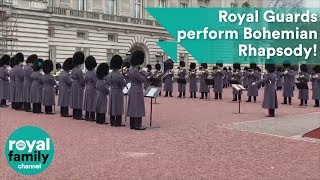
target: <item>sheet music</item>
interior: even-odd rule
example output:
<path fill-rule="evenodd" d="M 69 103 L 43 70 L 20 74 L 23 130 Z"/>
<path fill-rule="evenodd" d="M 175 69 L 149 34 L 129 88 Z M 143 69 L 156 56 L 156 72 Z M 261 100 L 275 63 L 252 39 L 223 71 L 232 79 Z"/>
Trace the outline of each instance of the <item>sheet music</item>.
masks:
<path fill-rule="evenodd" d="M 245 89 L 242 85 L 238 85 L 238 86 L 241 90 L 245 90 L 246 88 Z"/>
<path fill-rule="evenodd" d="M 131 87 L 131 83 L 127 83 L 126 87 L 123 88 L 123 92 L 124 94 L 128 94 L 129 91 Z"/>
<path fill-rule="evenodd" d="M 146 96 L 151 97 L 153 97 L 157 91 L 159 89 L 155 88 L 151 88 L 149 92 L 148 92 Z"/>

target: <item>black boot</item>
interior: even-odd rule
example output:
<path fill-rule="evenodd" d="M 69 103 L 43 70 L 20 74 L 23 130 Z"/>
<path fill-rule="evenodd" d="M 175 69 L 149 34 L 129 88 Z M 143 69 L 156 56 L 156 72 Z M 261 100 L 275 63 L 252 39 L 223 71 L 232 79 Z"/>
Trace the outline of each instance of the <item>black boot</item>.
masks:
<path fill-rule="evenodd" d="M 251 96 L 249 96 L 247 101 L 245 102 L 251 102 Z"/>
<path fill-rule="evenodd" d="M 1 99 L 0 107 L 1 107 L 5 108 L 9 106 L 6 105 L 6 100 L 5 99 Z"/>
<path fill-rule="evenodd" d="M 42 113 L 41 110 L 41 103 L 33 103 L 33 109 L 32 107 L 33 113 L 37 113 L 38 114 Z"/>
<path fill-rule="evenodd" d="M 283 103 L 280 104 L 287 104 L 287 97 L 284 97 L 284 99 Z"/>
<path fill-rule="evenodd" d="M 184 92 L 186 91 L 182 92 L 183 98 L 185 98 L 186 92 Z"/>
<path fill-rule="evenodd" d="M 45 114 L 52 115 L 56 113 L 53 113 L 52 106 L 45 106 Z"/>
<path fill-rule="evenodd" d="M 204 93 L 201 93 L 201 95 L 200 99 L 204 99 Z"/>
<path fill-rule="evenodd" d="M 164 97 L 168 97 L 169 93 L 167 90 Z"/>
<path fill-rule="evenodd" d="M 145 130 L 147 129 L 143 126 L 142 125 L 142 117 L 138 118 L 136 118 L 135 123 L 135 130 Z"/>
<path fill-rule="evenodd" d="M 237 101 L 237 94 L 234 94 L 234 97 L 232 101 L 234 102 Z"/>
<path fill-rule="evenodd" d="M 304 102 L 303 98 L 302 100 L 301 98 L 299 106 L 303 106 Z"/>
<path fill-rule="evenodd" d="M 208 93 L 203 93 L 205 94 L 205 98 L 208 99 Z"/>
<path fill-rule="evenodd" d="M 173 97 L 172 92 L 171 90 L 169 93 L 170 98 L 171 97 Z"/>
<path fill-rule="evenodd" d="M 95 112 L 90 112 L 89 119 L 91 121 L 95 121 Z"/>
<path fill-rule="evenodd" d="M 304 100 L 304 105 L 307 106 L 308 102 L 307 104 L 308 100 Z"/>
<path fill-rule="evenodd" d="M 12 109 L 16 109 L 16 102 L 11 102 L 11 107 Z"/>
<path fill-rule="evenodd" d="M 193 98 L 198 98 L 196 96 L 196 92 L 192 92 L 194 93 Z"/>
<path fill-rule="evenodd" d="M 82 109 L 73 109 L 73 119 L 80 120 L 85 120 L 82 116 Z"/>
<path fill-rule="evenodd" d="M 258 97 L 254 96 L 254 103 L 256 103 L 257 98 Z"/>
<path fill-rule="evenodd" d="M 60 109 L 60 113 L 62 117 L 71 117 L 73 116 L 69 115 L 69 111 L 68 107 L 61 107 Z"/>
<path fill-rule="evenodd" d="M 132 117 L 130 117 L 130 129 L 135 129 L 135 123 L 136 119 Z"/>
<path fill-rule="evenodd" d="M 219 93 L 215 92 L 215 96 L 214 99 L 218 99 L 218 94 Z"/>
<path fill-rule="evenodd" d="M 89 121 L 90 116 L 90 112 L 86 111 L 85 114 L 85 120 L 88 121 Z"/>
<path fill-rule="evenodd" d="M 27 112 L 31 112 L 31 103 L 25 102 L 23 106 L 25 111 Z"/>
<path fill-rule="evenodd" d="M 179 92 L 179 96 L 177 97 L 181 98 L 182 96 L 182 92 Z"/>
<path fill-rule="evenodd" d="M 14 110 L 21 111 L 23 110 L 23 103 L 21 102 L 16 102 L 16 109 Z"/>
<path fill-rule="evenodd" d="M 219 99 L 222 99 L 222 93 L 219 93 Z"/>
<path fill-rule="evenodd" d="M 315 100 L 315 106 L 313 107 L 320 107 L 320 105 L 319 100 Z"/>
<path fill-rule="evenodd" d="M 115 126 L 118 127 L 124 127 L 126 126 L 122 124 L 122 116 L 121 115 L 117 115 L 116 117 Z"/>
<path fill-rule="evenodd" d="M 292 103 L 292 98 L 290 97 L 288 97 L 289 103 L 290 106 Z"/>
<path fill-rule="evenodd" d="M 193 92 L 190 92 L 190 98 L 193 98 Z"/>
<path fill-rule="evenodd" d="M 110 124 L 111 126 L 115 126 L 116 117 L 111 115 L 110 116 Z"/>

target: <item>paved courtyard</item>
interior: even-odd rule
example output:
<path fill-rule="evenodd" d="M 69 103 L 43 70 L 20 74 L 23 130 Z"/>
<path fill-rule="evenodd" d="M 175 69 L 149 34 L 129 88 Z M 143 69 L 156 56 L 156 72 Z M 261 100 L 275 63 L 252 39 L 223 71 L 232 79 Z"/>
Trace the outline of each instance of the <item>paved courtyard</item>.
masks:
<path fill-rule="evenodd" d="M 4 155 L 0 157 L 0 179 L 118 179 L 269 179 L 298 179 L 320 179 L 320 141 L 298 138 L 302 133 L 320 124 L 320 108 L 313 108 L 313 102 L 309 101 L 309 107 L 298 107 L 299 101 L 295 98 L 292 106 L 282 105 L 276 112 L 277 118 L 265 119 L 266 110 L 261 108 L 262 90 L 257 103 L 250 103 L 242 102 L 242 114 L 238 114 L 238 104 L 232 102 L 231 88 L 224 91 L 224 100 L 177 99 L 177 94 L 172 98 L 166 98 L 162 97 L 157 99 L 158 104 L 154 104 L 153 120 L 160 128 L 143 131 L 130 130 L 127 123 L 127 127 L 116 128 L 108 125 L 98 125 L 92 122 L 71 120 L 71 118 L 62 118 L 58 115 L 37 115 L 30 113 L 14 111 L 10 108 L 0 109 L 0 138 L 1 154 L 3 154 L 4 144 L 11 132 L 21 126 L 32 125 L 42 128 L 52 137 L 55 147 L 55 157 L 50 167 L 42 174 L 32 177 L 20 176 L 7 165 Z M 147 115 L 144 119 L 144 125 L 148 127 L 150 99 L 146 99 L 146 105 Z"/>

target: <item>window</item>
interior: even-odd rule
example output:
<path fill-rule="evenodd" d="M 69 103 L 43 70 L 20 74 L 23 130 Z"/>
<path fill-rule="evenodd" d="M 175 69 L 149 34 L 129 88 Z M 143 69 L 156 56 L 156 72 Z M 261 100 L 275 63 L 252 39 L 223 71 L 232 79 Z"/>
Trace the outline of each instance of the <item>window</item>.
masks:
<path fill-rule="evenodd" d="M 81 10 L 85 11 L 86 9 L 86 0 L 78 0 L 78 10 Z"/>
<path fill-rule="evenodd" d="M 142 18 L 142 7 L 143 1 L 141 0 L 134 0 L 134 17 L 137 18 Z"/>
<path fill-rule="evenodd" d="M 188 7 L 188 3 L 186 2 L 180 2 L 180 7 L 183 8 L 187 8 Z"/>
<path fill-rule="evenodd" d="M 117 13 L 117 0 L 107 0 L 107 14 L 116 15 Z"/>
<path fill-rule="evenodd" d="M 167 6 L 167 1 L 165 0 L 159 0 L 159 7 L 166 8 Z"/>
<path fill-rule="evenodd" d="M 82 31 L 77 31 L 77 38 L 87 40 L 88 38 L 88 32 Z"/>
<path fill-rule="evenodd" d="M 49 27 L 48 32 L 48 36 L 50 37 L 54 37 L 54 27 Z"/>
<path fill-rule="evenodd" d="M 117 35 L 115 34 L 108 34 L 108 41 L 111 42 L 117 42 Z"/>

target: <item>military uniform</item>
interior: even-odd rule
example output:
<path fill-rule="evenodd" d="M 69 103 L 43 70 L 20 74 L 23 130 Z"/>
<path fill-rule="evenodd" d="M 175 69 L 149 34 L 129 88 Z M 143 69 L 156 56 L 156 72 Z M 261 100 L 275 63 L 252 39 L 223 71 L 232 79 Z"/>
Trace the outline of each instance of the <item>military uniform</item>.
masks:
<path fill-rule="evenodd" d="M 53 106 L 55 106 L 55 90 L 56 82 L 55 78 L 51 73 L 53 69 L 53 62 L 50 60 L 45 60 L 43 64 L 43 72 L 45 73 L 42 78 L 43 78 L 43 87 L 42 103 L 44 107 L 45 105 L 45 114 L 54 114 L 53 111 Z"/>
<path fill-rule="evenodd" d="M 59 77 L 59 92 L 58 105 L 61 107 L 60 112 L 61 116 L 64 117 L 69 117 L 69 109 L 68 109 L 71 105 L 71 91 L 72 79 L 71 79 L 69 70 L 65 70 L 63 71 L 62 71 Z"/>
<path fill-rule="evenodd" d="M 7 107 L 6 102 L 9 98 L 9 73 L 7 67 L 8 66 L 10 61 L 10 57 L 6 55 L 4 55 L 0 60 L 0 98 L 1 100 L 0 107 Z"/>
<path fill-rule="evenodd" d="M 209 74 L 207 70 L 205 69 L 207 69 L 207 65 L 206 63 L 202 63 L 201 66 L 203 69 L 202 71 L 201 69 L 198 75 L 200 79 L 200 84 L 199 91 L 201 94 L 201 98 L 199 99 L 204 99 L 204 95 L 206 99 L 207 99 L 209 91 L 209 88 L 207 84 L 206 83 L 206 79 L 208 79 Z"/>
<path fill-rule="evenodd" d="M 213 90 L 215 94 L 215 99 L 222 99 L 223 88 L 224 84 L 224 76 L 225 76 L 223 72 L 220 70 L 215 68 L 213 74 L 212 74 L 214 81 L 214 88 Z"/>
<path fill-rule="evenodd" d="M 252 83 L 259 81 L 261 79 L 260 76 L 259 72 L 255 71 L 256 72 L 249 72 L 248 77 L 248 83 L 247 94 L 248 98 L 247 102 L 251 102 L 251 98 L 252 96 L 255 103 L 256 101 L 256 99 L 258 95 L 258 86 L 256 85 L 252 85 Z"/>
<path fill-rule="evenodd" d="M 22 110 L 23 102 L 23 83 L 24 77 L 23 68 L 22 64 L 19 64 L 14 67 L 13 80 L 14 78 L 14 90 L 13 103 L 14 101 L 17 105 L 16 110 Z"/>
<path fill-rule="evenodd" d="M 41 110 L 41 106 L 43 91 L 43 81 L 42 74 L 40 71 L 42 68 L 43 59 L 39 59 L 35 61 L 33 67 L 34 71 L 31 75 L 32 82 L 30 92 L 31 92 L 30 96 L 32 105 L 32 109 L 33 113 L 42 113 Z"/>
<path fill-rule="evenodd" d="M 307 72 L 308 70 L 306 65 L 304 64 L 302 64 L 301 67 L 300 66 L 302 72 L 299 75 L 299 76 L 298 80 L 300 84 L 306 84 L 304 85 L 308 86 L 308 82 L 310 81 L 310 76 Z M 309 100 L 309 90 L 308 88 L 306 89 L 299 89 L 299 92 L 298 99 L 300 99 L 301 103 L 300 101 L 300 106 L 307 105 L 307 101 Z"/>
<path fill-rule="evenodd" d="M 172 93 L 173 89 L 173 82 L 174 74 L 172 68 L 173 70 L 173 64 L 168 64 L 170 65 L 169 70 L 167 70 L 163 76 L 164 85 L 163 90 L 166 92 L 165 97 L 169 97 L 167 96 L 173 97 Z"/>
<path fill-rule="evenodd" d="M 23 90 L 23 94 L 24 110 L 26 111 L 30 111 L 31 109 L 31 101 L 30 94 L 31 86 L 32 82 L 31 75 L 33 72 L 32 66 L 29 64 L 27 64 L 24 68 L 23 70 L 24 72 Z"/>
<path fill-rule="evenodd" d="M 150 80 L 154 78 L 152 78 L 153 74 L 152 76 L 152 70 L 151 72 L 152 68 L 150 64 L 148 64 L 147 67 L 147 73 L 146 71 L 144 75 L 145 77 L 144 87 L 145 91 L 151 84 L 151 81 Z"/>
<path fill-rule="evenodd" d="M 96 96 L 96 87 L 97 79 L 96 74 L 92 69 L 91 71 L 87 71 L 85 75 L 85 85 L 83 106 L 83 110 L 86 111 L 86 115 L 85 116 L 86 120 L 94 121 L 95 119 L 95 115 L 94 104 Z"/>
<path fill-rule="evenodd" d="M 319 104 L 320 98 L 320 65 L 316 65 L 314 68 L 314 70 L 315 74 L 310 78 L 311 82 L 313 82 L 312 97 L 312 98 L 315 102 L 314 108 L 315 107 L 320 107 L 320 102 Z"/>
<path fill-rule="evenodd" d="M 160 87 L 158 88 L 162 89 L 162 85 L 163 79 L 162 81 L 163 72 L 161 70 L 161 65 L 157 63 L 155 66 L 155 70 L 156 69 L 153 74 L 153 81 L 154 81 L 152 85 L 155 87 Z M 159 96 L 161 96 L 161 92 L 160 90 Z"/>
<path fill-rule="evenodd" d="M 96 86 L 97 92 L 97 96 L 95 102 L 95 106 L 96 118 L 96 122 L 99 124 L 105 124 L 105 116 L 108 111 L 108 100 L 109 88 L 105 80 L 98 80 Z"/>
<path fill-rule="evenodd" d="M 189 72 L 189 84 L 190 98 L 196 98 L 196 93 L 198 90 L 197 78 L 196 65 L 195 63 L 191 63 L 189 69 L 190 67 Z"/>
<path fill-rule="evenodd" d="M 288 65 L 283 66 L 286 68 L 285 71 L 280 74 L 280 77 L 283 77 L 283 94 L 284 100 L 282 104 L 287 104 L 291 105 L 292 99 L 292 98 L 294 95 L 294 86 L 295 76 L 294 71 L 290 69 Z"/>

